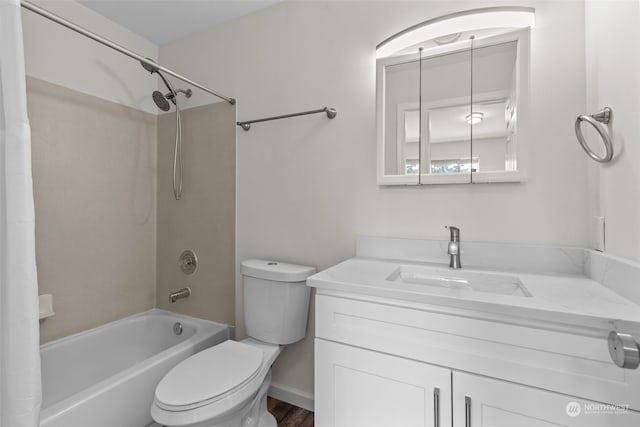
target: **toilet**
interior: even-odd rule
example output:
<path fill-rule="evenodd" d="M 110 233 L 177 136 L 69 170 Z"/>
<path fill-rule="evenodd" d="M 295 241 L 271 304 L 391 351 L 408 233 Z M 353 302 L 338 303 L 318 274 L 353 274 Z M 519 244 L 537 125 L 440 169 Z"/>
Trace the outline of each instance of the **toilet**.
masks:
<path fill-rule="evenodd" d="M 271 261 L 253 259 L 241 262 L 244 297 L 244 317 L 248 338 L 241 341 L 229 340 L 200 352 L 184 360 L 167 373 L 157 386 L 151 412 L 154 421 L 164 426 L 209 427 L 276 427 L 276 421 L 266 408 L 267 392 L 271 382 L 271 367 L 285 345 L 301 340 L 306 332 L 310 290 L 306 285 L 306 278 L 315 272 L 315 268 Z"/>

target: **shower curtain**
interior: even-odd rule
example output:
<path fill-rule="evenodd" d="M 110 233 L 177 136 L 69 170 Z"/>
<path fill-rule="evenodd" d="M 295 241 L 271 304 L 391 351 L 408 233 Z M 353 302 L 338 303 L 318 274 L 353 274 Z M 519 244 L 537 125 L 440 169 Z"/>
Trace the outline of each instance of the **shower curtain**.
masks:
<path fill-rule="evenodd" d="M 20 0 L 0 0 L 0 427 L 38 427 L 41 402 L 41 388 L 39 342 L 39 319 L 37 280 L 35 258 L 34 212 L 31 170 L 30 129 L 27 116 L 25 74 Z"/>

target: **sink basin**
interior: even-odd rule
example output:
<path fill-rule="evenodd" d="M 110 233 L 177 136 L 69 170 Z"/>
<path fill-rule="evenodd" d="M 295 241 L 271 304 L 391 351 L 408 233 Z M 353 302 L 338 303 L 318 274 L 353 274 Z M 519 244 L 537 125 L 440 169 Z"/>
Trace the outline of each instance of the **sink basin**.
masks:
<path fill-rule="evenodd" d="M 507 275 L 478 272 L 469 272 L 462 270 L 455 270 L 435 267 L 415 266 L 399 266 L 386 280 L 394 282 L 419 285 L 443 289 L 451 289 L 507 295 L 526 297 L 531 297 L 531 295 L 518 277 Z"/>

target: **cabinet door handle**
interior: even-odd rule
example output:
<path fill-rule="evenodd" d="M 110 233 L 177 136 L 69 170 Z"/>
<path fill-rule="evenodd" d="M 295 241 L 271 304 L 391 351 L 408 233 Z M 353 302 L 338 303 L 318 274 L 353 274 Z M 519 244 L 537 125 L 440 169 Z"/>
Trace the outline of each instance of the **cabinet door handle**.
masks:
<path fill-rule="evenodd" d="M 434 401 L 434 427 L 439 427 L 440 425 L 440 415 L 439 408 L 440 404 L 439 403 L 440 389 L 438 388 L 434 388 L 434 393 L 433 397 Z"/>
<path fill-rule="evenodd" d="M 471 397 L 467 396 L 465 396 L 465 427 L 471 427 Z"/>

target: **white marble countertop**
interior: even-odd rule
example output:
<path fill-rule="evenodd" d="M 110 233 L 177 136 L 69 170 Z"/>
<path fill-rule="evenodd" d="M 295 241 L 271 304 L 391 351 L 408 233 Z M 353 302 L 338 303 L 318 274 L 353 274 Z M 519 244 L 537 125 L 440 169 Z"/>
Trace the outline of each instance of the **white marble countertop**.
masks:
<path fill-rule="evenodd" d="M 640 306 L 583 274 L 558 272 L 537 274 L 529 272 L 484 268 L 464 268 L 465 272 L 479 272 L 517 276 L 532 296 L 514 296 L 458 289 L 441 288 L 387 280 L 400 266 L 423 266 L 448 268 L 448 264 L 440 263 L 391 260 L 363 257 L 355 257 L 308 277 L 307 284 L 320 290 L 335 291 L 434 305 L 516 317 L 585 327 L 616 329 L 617 322 L 623 322 L 627 328 L 631 325 L 636 326 L 640 332 Z"/>

